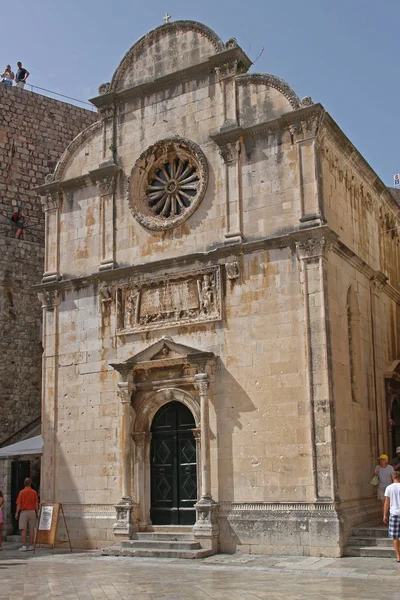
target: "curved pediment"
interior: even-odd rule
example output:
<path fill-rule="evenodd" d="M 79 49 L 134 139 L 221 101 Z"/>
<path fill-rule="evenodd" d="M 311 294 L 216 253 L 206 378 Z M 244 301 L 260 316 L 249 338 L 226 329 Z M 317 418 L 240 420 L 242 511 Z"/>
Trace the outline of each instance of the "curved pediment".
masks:
<path fill-rule="evenodd" d="M 185 20 L 165 24 L 149 32 L 139 40 L 128 50 L 114 74 L 110 87 L 110 91 L 119 91 L 177 71 L 203 62 L 212 56 L 226 49 L 224 43 L 211 29 L 199 22 Z"/>

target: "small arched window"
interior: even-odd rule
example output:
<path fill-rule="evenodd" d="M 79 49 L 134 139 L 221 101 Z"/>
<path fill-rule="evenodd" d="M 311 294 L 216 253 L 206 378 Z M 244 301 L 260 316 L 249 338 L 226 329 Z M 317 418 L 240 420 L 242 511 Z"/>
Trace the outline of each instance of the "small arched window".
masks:
<path fill-rule="evenodd" d="M 362 393 L 362 374 L 361 351 L 360 326 L 360 314 L 357 294 L 352 286 L 350 285 L 347 296 L 347 318 L 348 334 L 349 356 L 350 371 L 351 395 L 353 402 L 360 402 Z"/>

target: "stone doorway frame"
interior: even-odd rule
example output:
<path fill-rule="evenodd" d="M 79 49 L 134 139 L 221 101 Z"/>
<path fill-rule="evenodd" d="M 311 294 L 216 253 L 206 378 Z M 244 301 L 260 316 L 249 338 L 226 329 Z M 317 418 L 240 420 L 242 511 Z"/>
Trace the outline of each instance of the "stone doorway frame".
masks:
<path fill-rule="evenodd" d="M 198 501 L 201 488 L 201 461 L 200 418 L 200 407 L 198 401 L 188 392 L 179 388 L 164 387 L 157 390 L 145 397 L 141 403 L 139 411 L 136 415 L 132 435 L 134 443 L 133 458 L 133 471 L 134 475 L 133 494 L 138 504 L 137 518 L 139 531 L 144 531 L 152 525 L 150 516 L 151 504 L 151 469 L 150 456 L 152 435 L 151 430 L 151 425 L 156 414 L 161 407 L 173 401 L 180 402 L 186 406 L 194 417 L 196 428 L 192 430 L 196 441 L 196 453 L 197 487 Z"/>
<path fill-rule="evenodd" d="M 192 411 L 196 426 L 193 432 L 196 442 L 198 473 L 198 491 L 199 499 L 195 506 L 196 510 L 196 522 L 193 528 L 193 533 L 200 543 L 202 548 L 212 552 L 217 552 L 219 531 L 217 516 L 218 506 L 211 496 L 211 480 L 209 402 L 214 389 L 213 380 L 215 369 L 215 355 L 211 352 L 206 352 L 174 342 L 170 337 L 164 337 L 145 350 L 121 363 L 110 364 L 120 375 L 117 393 L 121 400 L 122 410 L 120 429 L 120 456 L 122 469 L 121 488 L 122 499 L 116 506 L 117 517 L 113 533 L 123 539 L 129 539 L 133 532 L 151 527 L 150 512 L 150 457 L 151 425 L 153 418 L 160 407 L 173 400 L 180 401 Z"/>

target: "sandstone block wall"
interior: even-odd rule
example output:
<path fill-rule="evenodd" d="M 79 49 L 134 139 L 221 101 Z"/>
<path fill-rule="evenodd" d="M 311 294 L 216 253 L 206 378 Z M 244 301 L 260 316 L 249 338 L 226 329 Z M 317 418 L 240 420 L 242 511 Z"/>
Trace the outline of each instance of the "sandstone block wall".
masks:
<path fill-rule="evenodd" d="M 32 189 L 38 185 L 44 183 L 45 175 L 53 171 L 56 164 L 69 142 L 83 129 L 95 121 L 97 117 L 96 113 L 24 90 L 0 85 L 0 348 L 1 352 L 0 377 L 0 443 L 17 441 L 19 429 L 23 434 L 29 424 L 40 418 L 41 371 L 42 351 L 41 326 L 42 311 L 40 302 L 31 288 L 40 281 L 43 273 L 44 247 L 44 215 L 39 197 Z M 32 233 L 26 231 L 26 240 L 14 240 L 15 228 L 8 220 L 17 206 L 23 206 L 31 220 L 28 224 L 33 226 Z"/>

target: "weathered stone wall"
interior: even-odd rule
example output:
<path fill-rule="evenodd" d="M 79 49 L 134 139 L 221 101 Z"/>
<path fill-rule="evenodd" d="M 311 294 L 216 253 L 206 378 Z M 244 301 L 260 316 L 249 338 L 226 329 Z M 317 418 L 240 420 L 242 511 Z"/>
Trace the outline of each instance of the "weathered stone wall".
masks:
<path fill-rule="evenodd" d="M 0 237 L 1 260 L 0 265 L 0 350 L 2 358 L 0 369 L 0 408 L 2 416 L 0 423 L 0 443 L 12 437 L 15 432 L 22 429 L 40 417 L 41 371 L 42 344 L 41 333 L 41 306 L 36 294 L 32 292 L 32 287 L 40 279 L 43 267 L 43 246 L 37 243 Z"/>
<path fill-rule="evenodd" d="M 40 281 L 43 271 L 44 247 L 44 217 L 40 199 L 33 188 L 44 182 L 45 175 L 52 171 L 68 143 L 84 128 L 91 124 L 98 117 L 95 113 L 24 90 L 0 85 L 0 305 L 0 346 L 2 358 L 0 368 L 0 443 L 18 441 L 18 431 L 22 435 L 29 424 L 40 418 L 41 370 L 42 351 L 41 328 L 42 309 L 36 293 L 32 293 L 32 286 Z M 16 229 L 8 219 L 18 206 L 23 206 L 29 218 L 25 241 L 14 239 Z"/>
<path fill-rule="evenodd" d="M 33 188 L 44 183 L 45 176 L 53 171 L 65 148 L 74 137 L 98 118 L 96 113 L 28 91 L 4 85 L 0 87 L 0 225 L 2 236 L 7 235 L 13 237 L 15 229 L 10 226 L 6 227 L 7 219 L 17 206 L 23 206 L 35 225 L 35 230 L 43 239 L 43 213 L 39 198 Z"/>
<path fill-rule="evenodd" d="M 338 233 L 339 240 L 347 246 L 334 246 L 329 254 L 327 284 L 333 389 L 335 411 L 338 494 L 341 501 L 341 509 L 349 513 L 347 526 L 367 520 L 366 516 L 373 514 L 373 505 L 377 509 L 375 489 L 369 483 L 379 454 L 384 452 L 391 456 L 392 442 L 389 438 L 388 410 L 385 392 L 385 376 L 394 360 L 399 360 L 400 323 L 398 317 L 399 289 L 400 275 L 398 229 L 400 222 L 398 206 L 384 186 L 374 178 L 364 160 L 336 137 L 329 129 L 324 131 L 321 153 L 322 186 L 325 217 L 329 226 Z M 349 328 L 349 318 L 353 319 L 355 340 Z"/>

